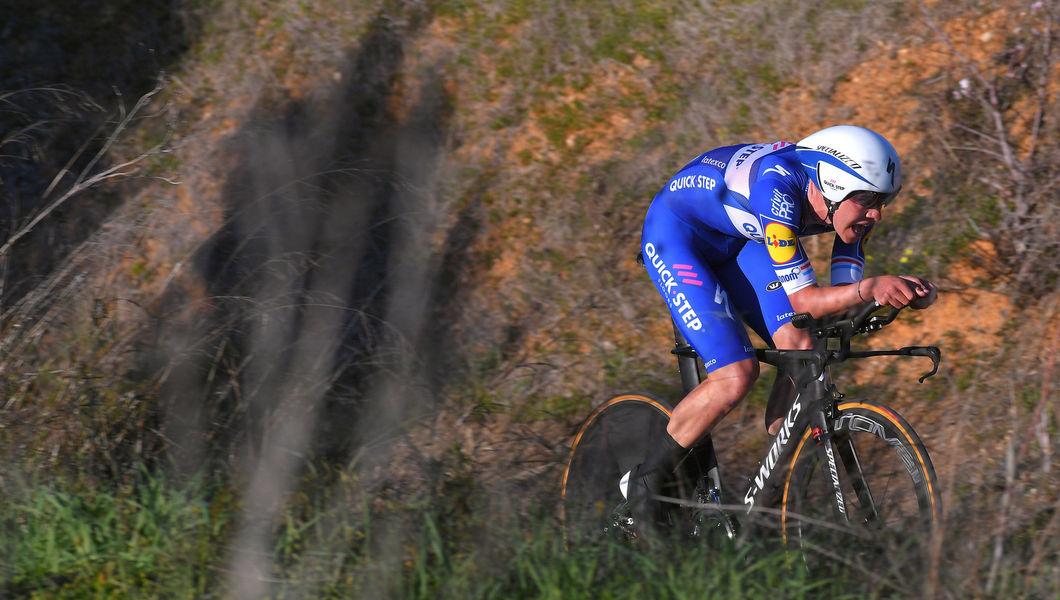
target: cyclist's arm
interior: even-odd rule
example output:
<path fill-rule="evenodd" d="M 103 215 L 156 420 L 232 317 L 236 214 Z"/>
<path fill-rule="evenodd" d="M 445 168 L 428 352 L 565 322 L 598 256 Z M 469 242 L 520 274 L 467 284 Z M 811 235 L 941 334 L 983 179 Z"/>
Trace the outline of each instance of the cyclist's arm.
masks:
<path fill-rule="evenodd" d="M 856 289 L 860 294 L 854 304 L 864 301 L 875 300 L 881 304 L 899 308 L 909 305 L 915 309 L 925 308 L 934 302 L 936 295 L 936 288 L 932 283 L 917 277 L 902 275 L 907 287 L 902 286 L 902 282 L 893 277 L 863 279 L 864 275 L 865 255 L 864 248 L 874 229 L 870 226 L 859 239 L 850 244 L 845 242 L 836 234 L 831 257 L 831 280 L 833 287 L 848 284 L 860 286 Z M 910 299 L 907 288 L 913 295 Z M 847 307 L 842 307 L 837 310 L 842 310 Z"/>
<path fill-rule="evenodd" d="M 865 257 L 864 246 L 871 235 L 873 227 L 869 226 L 860 238 L 851 243 L 844 242 L 840 236 L 835 235 L 831 257 L 830 280 L 832 285 L 856 283 L 863 279 L 864 275 Z"/>
<path fill-rule="evenodd" d="M 795 313 L 807 312 L 816 317 L 839 312 L 861 303 L 874 300 L 883 305 L 901 308 L 911 304 L 915 308 L 925 308 L 935 301 L 936 287 L 929 281 L 909 276 L 897 276 L 886 275 L 869 278 L 853 283 L 822 287 L 815 284 L 801 289 L 788 295 Z"/>

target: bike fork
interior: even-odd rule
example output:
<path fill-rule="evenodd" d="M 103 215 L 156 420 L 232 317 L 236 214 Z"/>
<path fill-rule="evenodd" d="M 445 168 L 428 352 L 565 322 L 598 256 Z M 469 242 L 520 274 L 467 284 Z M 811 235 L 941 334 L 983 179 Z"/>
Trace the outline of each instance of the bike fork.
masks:
<path fill-rule="evenodd" d="M 813 440 L 817 445 L 817 455 L 825 473 L 825 477 L 832 501 L 832 508 L 840 522 L 846 523 L 848 519 L 847 504 L 843 494 L 843 485 L 840 481 L 840 466 L 838 466 L 835 449 L 838 445 L 832 443 L 832 435 L 824 412 L 819 412 L 818 417 L 819 423 L 815 424 L 810 431 Z"/>
<path fill-rule="evenodd" d="M 811 423 L 811 435 L 817 447 L 819 462 L 822 466 L 832 502 L 833 509 L 837 518 L 841 522 L 848 522 L 848 511 L 841 482 L 837 454 L 838 443 L 834 443 L 831 423 L 828 420 L 833 409 L 829 406 L 825 409 L 816 412 Z M 824 398 L 828 397 L 837 398 L 835 388 L 831 385 L 826 370 L 811 384 L 817 397 Z"/>
<path fill-rule="evenodd" d="M 850 482 L 861 509 L 861 521 L 863 525 L 879 521 L 879 513 L 875 500 L 867 482 L 863 475 L 863 471 L 852 439 L 848 435 L 836 440 L 835 446 L 843 464 L 846 476 L 850 478 Z"/>

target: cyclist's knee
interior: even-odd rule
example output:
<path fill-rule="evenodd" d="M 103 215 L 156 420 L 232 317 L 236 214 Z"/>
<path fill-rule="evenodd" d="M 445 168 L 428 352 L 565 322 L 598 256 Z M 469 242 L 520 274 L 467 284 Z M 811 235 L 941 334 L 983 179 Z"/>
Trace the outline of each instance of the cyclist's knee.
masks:
<path fill-rule="evenodd" d="M 725 387 L 731 390 L 736 402 L 743 398 L 750 390 L 760 374 L 760 366 L 758 360 L 754 358 L 747 358 L 725 366 L 712 372 L 707 379 L 725 380 Z"/>
<path fill-rule="evenodd" d="M 781 326 L 772 336 L 775 347 L 779 349 L 809 350 L 814 348 L 814 340 L 807 330 L 797 328 L 789 322 Z"/>

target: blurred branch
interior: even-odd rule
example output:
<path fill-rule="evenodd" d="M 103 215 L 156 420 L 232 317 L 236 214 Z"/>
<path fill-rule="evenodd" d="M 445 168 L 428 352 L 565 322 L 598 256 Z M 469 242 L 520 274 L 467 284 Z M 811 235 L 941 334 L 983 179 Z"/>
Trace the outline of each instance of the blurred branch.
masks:
<path fill-rule="evenodd" d="M 10 115 L 15 122 L 30 120 L 19 125 L 7 127 L 0 139 L 0 148 L 13 144 L 29 147 L 36 138 L 33 134 L 56 122 L 57 118 L 42 118 L 38 116 L 40 106 L 54 107 L 60 113 L 70 115 L 86 110 L 102 112 L 103 108 L 83 93 L 62 85 L 51 86 L 30 88 L 0 93 L 0 115 Z M 17 155 L 0 154 L 0 158 L 23 158 Z"/>
<path fill-rule="evenodd" d="M 86 166 L 77 176 L 72 184 L 61 194 L 52 200 L 31 219 L 16 230 L 0 248 L 0 258 L 4 257 L 19 240 L 28 234 L 47 217 L 71 198 L 82 192 L 105 182 L 130 176 L 137 172 L 137 165 L 144 160 L 161 152 L 164 146 L 158 145 L 131 159 L 93 173 L 93 169 L 108 154 L 115 143 L 144 108 L 161 89 L 160 84 L 151 91 L 143 95 L 127 114 L 122 106 L 121 112 L 122 117 L 103 145 Z M 66 176 L 70 174 L 69 169 L 87 147 L 87 141 L 57 174 L 43 194 L 41 199 L 47 199 Z"/>
<path fill-rule="evenodd" d="M 1032 440 L 1038 439 L 1042 453 L 1042 472 L 1047 475 L 1051 466 L 1051 451 L 1045 421 L 1046 415 L 1045 410 L 1051 398 L 1051 386 L 1060 336 L 1048 336 L 1049 331 L 1055 331 L 1055 302 L 1049 311 L 1044 326 L 1045 339 L 1051 339 L 1051 343 L 1045 353 L 1047 359 L 1042 375 L 1039 401 L 1030 420 L 1027 432 L 1022 436 L 1018 451 L 1016 453 L 1016 436 L 1019 420 L 1013 380 L 1009 381 L 1009 410 L 1012 423 L 1008 442 L 1006 446 L 1004 470 L 1006 484 L 1000 502 L 992 563 L 987 584 L 987 593 L 992 590 L 999 572 L 1009 518 L 1013 503 L 1012 498 L 1020 476 L 1017 468 L 1027 460 Z"/>

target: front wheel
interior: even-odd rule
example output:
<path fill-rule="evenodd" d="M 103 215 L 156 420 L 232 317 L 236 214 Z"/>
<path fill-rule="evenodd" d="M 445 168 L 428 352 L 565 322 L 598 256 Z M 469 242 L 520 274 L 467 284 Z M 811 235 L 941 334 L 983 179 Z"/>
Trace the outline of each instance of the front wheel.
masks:
<path fill-rule="evenodd" d="M 872 401 L 854 400 L 840 403 L 837 418 L 833 419 L 831 435 L 810 429 L 801 438 L 790 461 L 782 496 L 782 523 L 785 542 L 803 548 L 808 564 L 836 562 L 878 575 L 891 582 L 906 582 L 926 564 L 928 541 L 941 516 L 941 498 L 936 474 L 924 445 L 910 425 L 893 410 Z M 834 484 L 837 480 L 840 488 L 836 494 Z"/>

